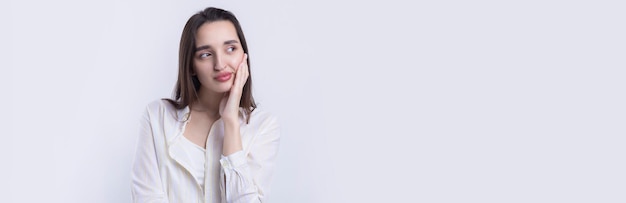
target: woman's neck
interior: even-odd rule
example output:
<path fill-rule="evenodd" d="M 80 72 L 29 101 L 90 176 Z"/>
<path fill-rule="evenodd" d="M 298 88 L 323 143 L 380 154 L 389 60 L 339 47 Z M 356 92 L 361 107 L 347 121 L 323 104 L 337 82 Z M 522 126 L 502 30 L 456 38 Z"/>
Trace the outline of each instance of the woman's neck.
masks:
<path fill-rule="evenodd" d="M 218 115 L 219 111 L 219 105 L 224 93 L 220 93 L 212 92 L 212 91 L 201 88 L 198 92 L 198 100 L 194 102 L 194 104 L 191 110 L 198 112 L 206 113 L 209 115 Z"/>

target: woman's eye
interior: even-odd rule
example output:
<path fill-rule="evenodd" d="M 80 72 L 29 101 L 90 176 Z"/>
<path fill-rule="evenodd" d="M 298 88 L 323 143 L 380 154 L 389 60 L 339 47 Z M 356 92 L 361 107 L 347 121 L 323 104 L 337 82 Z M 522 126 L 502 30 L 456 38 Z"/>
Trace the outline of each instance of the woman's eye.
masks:
<path fill-rule="evenodd" d="M 235 47 L 228 47 L 227 52 L 229 52 L 229 53 L 234 51 L 235 49 Z"/>
<path fill-rule="evenodd" d="M 212 53 L 202 53 L 201 55 L 200 53 L 200 58 L 206 58 L 212 55 L 210 54 Z"/>

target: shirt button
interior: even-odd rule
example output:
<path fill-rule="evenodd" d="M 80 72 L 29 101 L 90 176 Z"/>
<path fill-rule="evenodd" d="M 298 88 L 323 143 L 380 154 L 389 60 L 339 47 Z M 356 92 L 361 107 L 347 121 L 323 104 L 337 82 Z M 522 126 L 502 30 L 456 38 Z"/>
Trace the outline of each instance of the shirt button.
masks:
<path fill-rule="evenodd" d="M 230 168 L 230 167 L 227 161 L 223 160 L 220 160 L 221 163 L 224 168 Z"/>

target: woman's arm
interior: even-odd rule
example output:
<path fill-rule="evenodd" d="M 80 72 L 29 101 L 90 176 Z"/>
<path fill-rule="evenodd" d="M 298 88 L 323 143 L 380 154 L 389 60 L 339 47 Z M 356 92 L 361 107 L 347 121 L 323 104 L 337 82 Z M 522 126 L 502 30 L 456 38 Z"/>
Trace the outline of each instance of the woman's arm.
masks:
<path fill-rule="evenodd" d="M 137 145 L 136 152 L 133 163 L 131 174 L 131 178 L 132 182 L 131 185 L 132 201 L 135 203 L 142 203 L 146 202 L 157 203 L 167 203 L 168 201 L 167 196 L 162 188 L 162 184 L 159 173 L 158 163 L 155 150 L 155 146 L 149 114 L 149 110 L 146 110 L 140 122 L 140 130 Z"/>
<path fill-rule="evenodd" d="M 268 117 L 259 128 L 259 133 L 252 141 L 249 146 L 250 150 L 247 156 L 243 150 L 234 153 L 227 156 L 222 156 L 220 161 L 222 168 L 220 177 L 222 194 L 227 203 L 235 203 L 266 202 L 269 191 L 279 146 L 280 135 L 280 131 L 278 123 L 275 117 Z"/>

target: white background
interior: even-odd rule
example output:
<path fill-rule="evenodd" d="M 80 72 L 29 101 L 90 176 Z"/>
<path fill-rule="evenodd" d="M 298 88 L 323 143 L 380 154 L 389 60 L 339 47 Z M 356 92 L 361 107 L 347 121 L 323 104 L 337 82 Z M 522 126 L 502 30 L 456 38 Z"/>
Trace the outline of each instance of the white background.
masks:
<path fill-rule="evenodd" d="M 626 202 L 626 106 L 626 5 L 620 1 L 422 1 L 215 1 L 17 1 L 1 2 L 1 54 L 2 118 L 0 202 L 130 202 L 130 170 L 138 128 L 138 120 L 146 104 L 156 99 L 171 96 L 176 77 L 178 44 L 184 23 L 193 14 L 208 6 L 218 6 L 234 12 L 241 22 L 249 44 L 255 96 L 260 107 L 279 116 L 283 131 L 272 196 L 275 202 Z"/>

